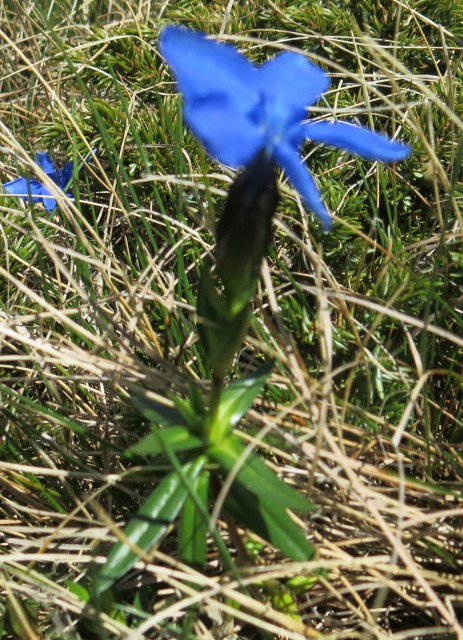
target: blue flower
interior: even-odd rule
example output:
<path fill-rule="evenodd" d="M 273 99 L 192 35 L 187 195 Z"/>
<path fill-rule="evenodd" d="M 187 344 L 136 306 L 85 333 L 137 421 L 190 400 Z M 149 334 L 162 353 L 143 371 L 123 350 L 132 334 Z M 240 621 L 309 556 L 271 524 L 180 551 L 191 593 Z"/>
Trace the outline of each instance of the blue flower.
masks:
<path fill-rule="evenodd" d="M 38 180 L 30 178 L 20 178 L 3 184 L 3 188 L 10 194 L 19 196 L 30 202 L 41 202 L 49 212 L 57 205 L 56 200 L 47 187 Z M 61 171 L 55 167 L 48 153 L 40 152 L 35 155 L 35 161 L 49 177 L 54 182 L 64 191 L 73 174 L 73 162 L 68 162 Z M 66 195 L 72 198 L 72 193 L 68 191 Z"/>
<path fill-rule="evenodd" d="M 207 38 L 205 34 L 176 26 L 167 26 L 160 35 L 160 51 L 172 69 L 184 99 L 184 118 L 194 133 L 203 143 L 207 151 L 220 162 L 235 168 L 246 165 L 262 150 L 266 150 L 285 171 L 289 179 L 302 197 L 307 207 L 313 210 L 328 229 L 332 220 L 311 174 L 301 161 L 299 147 L 306 140 L 325 143 L 357 154 L 366 159 L 393 162 L 404 159 L 411 152 L 411 147 L 364 128 L 345 122 L 317 122 L 305 121 L 307 106 L 317 101 L 331 83 L 325 72 L 300 54 L 285 51 L 257 68 L 233 47 Z"/>

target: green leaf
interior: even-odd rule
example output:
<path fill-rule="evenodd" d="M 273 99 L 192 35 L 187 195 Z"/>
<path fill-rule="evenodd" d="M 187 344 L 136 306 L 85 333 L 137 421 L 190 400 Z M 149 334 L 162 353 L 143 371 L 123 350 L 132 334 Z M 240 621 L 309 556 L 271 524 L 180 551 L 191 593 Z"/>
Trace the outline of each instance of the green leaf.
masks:
<path fill-rule="evenodd" d="M 187 497 L 190 485 L 200 472 L 206 461 L 205 456 L 201 456 L 195 460 L 187 463 L 182 468 L 182 474 L 175 471 L 166 476 L 151 494 L 135 516 L 129 522 L 124 531 L 124 536 L 129 544 L 121 541 L 116 543 L 112 548 L 106 562 L 97 575 L 93 591 L 97 596 L 107 589 L 133 566 L 141 553 L 149 551 L 162 537 L 178 515 Z"/>
<path fill-rule="evenodd" d="M 261 587 L 274 608 L 292 618 L 297 620 L 301 620 L 298 609 L 297 602 L 293 595 L 286 587 L 283 583 L 278 580 L 268 580 L 261 583 Z"/>
<path fill-rule="evenodd" d="M 200 408 L 198 413 L 197 393 L 196 395 L 195 393 L 191 401 L 189 398 L 181 398 L 177 397 L 173 399 L 176 408 L 182 417 L 184 422 L 194 431 L 199 431 L 202 425 L 205 412 L 204 407 Z"/>
<path fill-rule="evenodd" d="M 276 610 L 281 612 L 295 620 L 301 621 L 302 619 L 298 611 L 297 603 L 292 594 L 284 590 L 284 587 L 281 586 L 279 591 L 270 594 L 269 599 L 272 605 Z"/>
<path fill-rule="evenodd" d="M 328 579 L 328 572 L 324 569 L 320 569 L 309 576 L 295 576 L 286 581 L 286 585 L 289 590 L 293 593 L 297 595 L 301 595 L 312 589 L 319 581 L 320 575 Z"/>
<path fill-rule="evenodd" d="M 209 483 L 210 475 L 208 470 L 203 470 L 199 476 L 193 480 L 190 494 L 187 498 L 183 508 L 180 522 L 179 537 L 179 549 L 182 560 L 188 564 L 200 567 L 204 566 L 206 560 L 207 544 L 207 523 Z M 197 500 L 202 505 L 202 509 L 198 508 Z"/>
<path fill-rule="evenodd" d="M 219 464 L 224 476 L 231 474 L 238 465 L 239 469 L 235 481 L 250 492 L 266 502 L 277 505 L 281 508 L 304 512 L 312 512 L 317 508 L 304 496 L 278 478 L 266 464 L 253 452 L 247 452 L 244 462 L 242 458 L 245 447 L 236 436 L 231 436 L 218 446 L 208 448 L 208 456 Z"/>
<path fill-rule="evenodd" d="M 82 584 L 75 582 L 71 580 L 66 580 L 66 585 L 70 592 L 77 596 L 77 597 L 84 602 L 88 602 L 90 598 L 89 592 Z"/>
<path fill-rule="evenodd" d="M 313 557 L 315 549 L 313 544 L 307 540 L 302 531 L 290 517 L 285 509 L 270 499 L 263 499 L 254 494 L 237 481 L 232 486 L 225 502 L 225 508 L 236 520 L 250 529 L 266 540 L 288 557 L 296 561 L 305 561 Z"/>
<path fill-rule="evenodd" d="M 214 441 L 221 441 L 241 419 L 245 415 L 252 405 L 256 397 L 261 393 L 270 374 L 273 366 L 273 361 L 271 361 L 246 378 L 240 379 L 232 382 L 228 386 L 222 393 L 219 406 L 211 427 L 211 431 L 214 435 Z"/>
<path fill-rule="evenodd" d="M 199 385 L 192 381 L 190 384 L 189 397 L 190 406 L 191 406 L 196 416 L 202 418 L 206 415 L 208 410 L 205 404 L 203 396 L 200 390 Z"/>
<path fill-rule="evenodd" d="M 190 398 L 183 398 L 175 397 L 171 400 L 174 406 L 167 406 L 156 398 L 153 393 L 133 384 L 128 385 L 131 394 L 130 399 L 134 407 L 148 420 L 153 423 L 167 427 L 172 426 L 189 426 L 191 430 L 198 431 L 203 423 L 204 416 L 206 411 L 202 397 L 197 387 L 192 385 L 190 389 Z"/>
<path fill-rule="evenodd" d="M 152 427 L 152 432 L 128 449 L 128 453 L 133 453 L 143 455 L 152 455 L 165 454 L 166 450 L 169 449 L 175 452 L 191 450 L 205 446 L 205 442 L 195 435 L 192 435 L 186 427 L 178 426 L 170 426 L 172 427 L 162 428 Z"/>
<path fill-rule="evenodd" d="M 129 384 L 128 386 L 130 393 L 130 400 L 133 405 L 148 421 L 164 426 L 185 426 L 186 422 L 181 412 L 176 407 L 168 407 L 160 402 L 148 391 L 134 384 Z"/>

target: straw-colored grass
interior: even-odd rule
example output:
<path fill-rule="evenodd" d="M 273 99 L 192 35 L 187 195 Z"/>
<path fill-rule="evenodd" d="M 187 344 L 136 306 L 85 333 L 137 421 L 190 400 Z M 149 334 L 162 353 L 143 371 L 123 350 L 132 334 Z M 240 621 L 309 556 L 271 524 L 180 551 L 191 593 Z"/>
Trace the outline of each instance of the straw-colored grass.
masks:
<path fill-rule="evenodd" d="M 71 158 L 81 168 L 72 203 L 55 189 L 60 206 L 51 213 L 3 193 L 0 200 L 0 609 L 0 638 L 55 639 L 228 638 L 463 639 L 463 425 L 462 402 L 463 316 L 463 243 L 461 166 L 463 157 L 462 10 L 453 2 L 271 0 L 221 3 L 196 0 L 149 2 L 0 0 L 0 181 L 5 182 L 23 174 L 47 180 L 34 163 L 34 151 L 50 150 L 59 164 Z M 269 258 L 264 265 L 251 328 L 230 376 L 244 375 L 272 356 L 277 362 L 264 396 L 237 429 L 241 437 L 260 451 L 280 477 L 307 495 L 320 509 L 299 523 L 318 549 L 315 561 L 293 563 L 212 510 L 242 577 L 228 576 L 212 540 L 203 572 L 178 562 L 174 531 L 118 584 L 111 607 L 98 614 L 86 605 L 93 567 L 104 562 L 111 543 L 165 470 L 151 458 L 128 460 L 123 451 L 148 432 L 146 423 L 130 404 L 130 384 L 142 386 L 167 405 L 172 394 L 186 395 L 193 381 L 206 394 L 210 376 L 195 333 L 195 303 L 200 262 L 214 247 L 213 228 L 234 174 L 210 160 L 183 124 L 174 85 L 156 50 L 160 26 L 177 21 L 227 38 L 259 63 L 284 48 L 302 49 L 332 75 L 332 87 L 311 115 L 353 120 L 414 144 L 411 158 L 393 168 L 365 162 L 329 148 L 307 147 L 308 162 L 337 221 L 327 235 L 281 177 L 282 200 Z"/>

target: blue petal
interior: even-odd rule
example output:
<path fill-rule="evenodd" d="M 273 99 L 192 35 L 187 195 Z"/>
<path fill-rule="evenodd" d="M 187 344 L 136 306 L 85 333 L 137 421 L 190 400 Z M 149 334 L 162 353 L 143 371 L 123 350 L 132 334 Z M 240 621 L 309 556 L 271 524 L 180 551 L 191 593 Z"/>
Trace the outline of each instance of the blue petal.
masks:
<path fill-rule="evenodd" d="M 57 203 L 56 199 L 52 195 L 48 189 L 44 186 L 42 186 L 42 190 L 41 194 L 42 198 L 41 201 L 45 208 L 49 211 L 51 211 L 56 207 Z"/>
<path fill-rule="evenodd" d="M 259 86 L 268 106 L 270 126 L 273 131 L 284 130 L 290 123 L 302 120 L 306 114 L 307 106 L 317 101 L 330 84 L 330 80 L 323 70 L 309 61 L 303 55 L 289 52 L 285 52 L 275 57 L 264 64 L 258 69 Z"/>
<path fill-rule="evenodd" d="M 18 195 L 26 198 L 40 194 L 43 186 L 39 181 L 33 179 L 19 178 L 12 181 L 6 183 L 2 186 L 7 192 L 13 195 Z M 38 201 L 38 198 L 33 198 L 33 201 Z"/>
<path fill-rule="evenodd" d="M 206 38 L 205 34 L 176 26 L 167 26 L 160 35 L 160 49 L 163 56 L 174 72 L 180 90 L 187 101 L 202 99 L 217 95 L 226 96 L 231 101 L 235 102 L 238 109 L 248 112 L 254 108 L 259 101 L 260 97 L 256 86 L 256 79 L 257 71 L 253 64 L 249 61 L 232 46 Z"/>
<path fill-rule="evenodd" d="M 321 195 L 313 177 L 301 160 L 295 148 L 286 143 L 282 142 L 275 146 L 274 155 L 286 173 L 290 181 L 302 197 L 306 206 L 312 210 L 318 215 L 326 229 L 330 229 L 332 222 L 332 218 L 321 198 Z"/>
<path fill-rule="evenodd" d="M 202 101 L 185 102 L 184 111 L 185 120 L 195 134 L 203 143 L 207 151 L 220 162 L 235 168 L 246 164 L 251 161 L 256 154 L 264 145 L 264 133 L 255 123 L 244 114 L 236 111 L 235 106 L 225 98 L 213 97 Z"/>
<path fill-rule="evenodd" d="M 59 171 L 59 185 L 64 189 L 72 177 L 73 175 L 73 162 L 71 161 L 65 165 L 61 171 Z"/>
<path fill-rule="evenodd" d="M 366 159 L 387 162 L 400 161 L 409 155 L 412 149 L 408 144 L 393 141 L 382 135 L 361 127 L 356 126 L 346 122 L 329 123 L 325 122 L 309 122 L 302 125 L 304 135 L 312 141 L 325 143 L 357 154 Z"/>
<path fill-rule="evenodd" d="M 47 210 L 51 211 L 56 205 L 56 201 L 48 189 L 37 180 L 24 178 L 20 178 L 6 183 L 2 186 L 9 194 L 18 196 L 29 202 L 42 203 Z"/>
<path fill-rule="evenodd" d="M 35 162 L 41 167 L 44 172 L 55 180 L 56 174 L 56 170 L 54 164 L 51 159 L 48 153 L 42 152 L 37 152 L 35 155 Z"/>

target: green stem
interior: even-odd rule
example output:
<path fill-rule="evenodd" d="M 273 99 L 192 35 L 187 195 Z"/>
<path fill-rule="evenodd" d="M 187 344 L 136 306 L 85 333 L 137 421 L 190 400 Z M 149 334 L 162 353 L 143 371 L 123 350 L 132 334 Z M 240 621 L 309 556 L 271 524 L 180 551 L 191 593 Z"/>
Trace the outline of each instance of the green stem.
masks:
<path fill-rule="evenodd" d="M 213 373 L 208 416 L 205 422 L 205 427 L 207 432 L 205 435 L 210 443 L 216 443 L 218 434 L 219 424 L 217 421 L 217 417 L 220 406 L 221 397 L 224 385 L 224 380 L 223 376 L 218 376 L 217 374 Z"/>
<path fill-rule="evenodd" d="M 182 466 L 176 454 L 169 446 L 165 445 L 164 448 L 165 453 L 172 467 L 175 471 L 181 477 L 187 488 L 196 506 L 205 520 L 208 525 L 209 523 L 210 515 L 204 507 L 204 506 L 195 493 L 191 488 Z M 210 532 L 219 552 L 223 563 L 227 570 L 229 571 L 239 579 L 239 571 L 229 551 L 225 542 L 216 526 L 214 526 Z"/>

